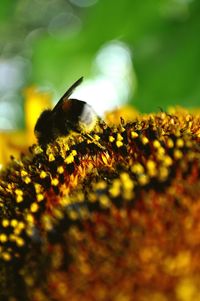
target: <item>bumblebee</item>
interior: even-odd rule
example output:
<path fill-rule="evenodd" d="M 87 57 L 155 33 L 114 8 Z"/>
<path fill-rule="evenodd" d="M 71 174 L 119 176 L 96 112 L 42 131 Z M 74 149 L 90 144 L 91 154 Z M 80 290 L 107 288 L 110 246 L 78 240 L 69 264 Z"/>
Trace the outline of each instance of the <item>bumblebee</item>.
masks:
<path fill-rule="evenodd" d="M 41 145 L 45 145 L 53 141 L 58 137 L 68 135 L 72 131 L 82 133 L 89 133 L 94 127 L 98 119 L 97 115 L 94 111 L 92 107 L 85 102 L 77 99 L 69 98 L 73 92 L 75 88 L 81 84 L 83 77 L 81 77 L 68 89 L 55 106 L 52 110 L 50 109 L 44 110 L 39 117 L 36 123 L 34 131 L 39 144 Z"/>

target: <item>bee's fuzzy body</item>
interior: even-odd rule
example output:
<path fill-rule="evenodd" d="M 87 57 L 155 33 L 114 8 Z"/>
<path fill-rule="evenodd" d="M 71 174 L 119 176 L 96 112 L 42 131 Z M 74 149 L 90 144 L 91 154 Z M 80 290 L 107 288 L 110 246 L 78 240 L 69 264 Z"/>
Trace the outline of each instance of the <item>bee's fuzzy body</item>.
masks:
<path fill-rule="evenodd" d="M 44 145 L 54 140 L 58 137 L 67 135 L 71 131 L 80 132 L 84 132 L 88 133 L 93 129 L 98 118 L 92 107 L 85 102 L 77 99 L 69 99 L 70 96 L 75 88 L 82 82 L 83 78 L 82 77 L 74 83 L 67 91 L 52 110 L 49 109 L 42 112 L 37 121 L 35 127 L 35 134 L 38 140 L 39 144 Z"/>

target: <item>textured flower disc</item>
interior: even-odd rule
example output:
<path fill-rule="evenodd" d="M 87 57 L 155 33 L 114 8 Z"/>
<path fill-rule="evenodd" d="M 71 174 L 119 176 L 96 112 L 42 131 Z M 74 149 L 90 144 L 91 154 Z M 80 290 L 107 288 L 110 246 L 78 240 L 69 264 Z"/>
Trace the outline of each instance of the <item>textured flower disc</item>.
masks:
<path fill-rule="evenodd" d="M 66 137 L 62 137 L 43 148 L 34 144 L 30 149 L 30 154 L 18 160 L 14 159 L 1 173 L 0 186 L 0 300 L 21 301 L 41 301 L 90 300 L 143 301 L 147 300 L 164 301 L 170 300 L 185 301 L 199 300 L 200 292 L 200 181 L 199 177 L 200 157 L 200 120 L 199 115 L 192 114 L 180 109 L 173 114 L 161 113 L 142 116 L 138 116 L 136 121 L 126 123 L 122 120 L 118 125 L 110 125 L 101 121 L 89 135 L 71 133 Z"/>

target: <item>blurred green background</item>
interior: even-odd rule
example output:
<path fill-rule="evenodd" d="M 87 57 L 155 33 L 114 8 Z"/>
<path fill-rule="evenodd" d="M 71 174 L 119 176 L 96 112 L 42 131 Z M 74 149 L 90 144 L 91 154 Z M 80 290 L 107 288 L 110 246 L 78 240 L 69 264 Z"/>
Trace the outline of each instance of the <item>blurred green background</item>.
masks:
<path fill-rule="evenodd" d="M 170 105 L 178 104 L 188 107 L 194 107 L 200 105 L 200 0 L 194 0 L 70 0 L 17 0 L 2 0 L 0 4 L 0 129 L 7 129 L 22 128 L 24 123 L 23 104 L 23 89 L 33 84 L 42 89 L 51 92 L 55 102 L 76 79 L 83 75 L 85 79 L 84 83 L 75 91 L 74 97 L 88 101 L 100 115 L 106 110 L 124 103 L 130 103 L 142 112 L 158 111 L 160 106 L 164 109 Z"/>

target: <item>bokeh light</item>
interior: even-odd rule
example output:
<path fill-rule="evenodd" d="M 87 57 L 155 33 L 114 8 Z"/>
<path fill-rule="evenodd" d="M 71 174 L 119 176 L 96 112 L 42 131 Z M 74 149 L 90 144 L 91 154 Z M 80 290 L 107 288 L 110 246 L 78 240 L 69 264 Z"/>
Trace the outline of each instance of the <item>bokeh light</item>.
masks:
<path fill-rule="evenodd" d="M 24 101 L 23 90 L 29 86 L 34 85 L 41 89 L 50 91 L 54 104 L 68 87 L 81 76 L 84 76 L 84 82 L 73 95 L 90 103 L 99 115 L 112 108 L 128 102 L 138 109 L 146 112 L 158 110 L 158 106 L 165 109 L 170 105 L 176 104 L 196 107 L 199 103 L 200 94 L 199 79 L 199 59 L 200 43 L 198 37 L 200 26 L 199 16 L 200 4 L 199 0 L 155 0 L 155 4 L 139 2 L 128 0 L 111 1 L 101 0 L 48 0 L 44 1 L 34 0 L 20 1 L 14 2 L 10 0 L 0 4 L 0 104 L 0 129 L 24 128 L 25 118 L 23 114 Z M 9 99 L 5 106 L 5 100 Z"/>
<path fill-rule="evenodd" d="M 93 5 L 97 3 L 99 1 L 97 0 L 70 0 L 71 3 L 78 6 L 83 7 L 88 7 Z"/>
<path fill-rule="evenodd" d="M 73 97 L 85 100 L 95 108 L 99 115 L 102 115 L 106 110 L 110 110 L 121 104 L 127 103 L 130 97 L 131 92 L 133 92 L 136 85 L 136 81 L 134 72 L 132 64 L 131 52 L 127 45 L 119 41 L 111 41 L 100 48 L 96 55 L 93 65 L 93 77 L 91 80 L 87 80 L 74 92 Z"/>

